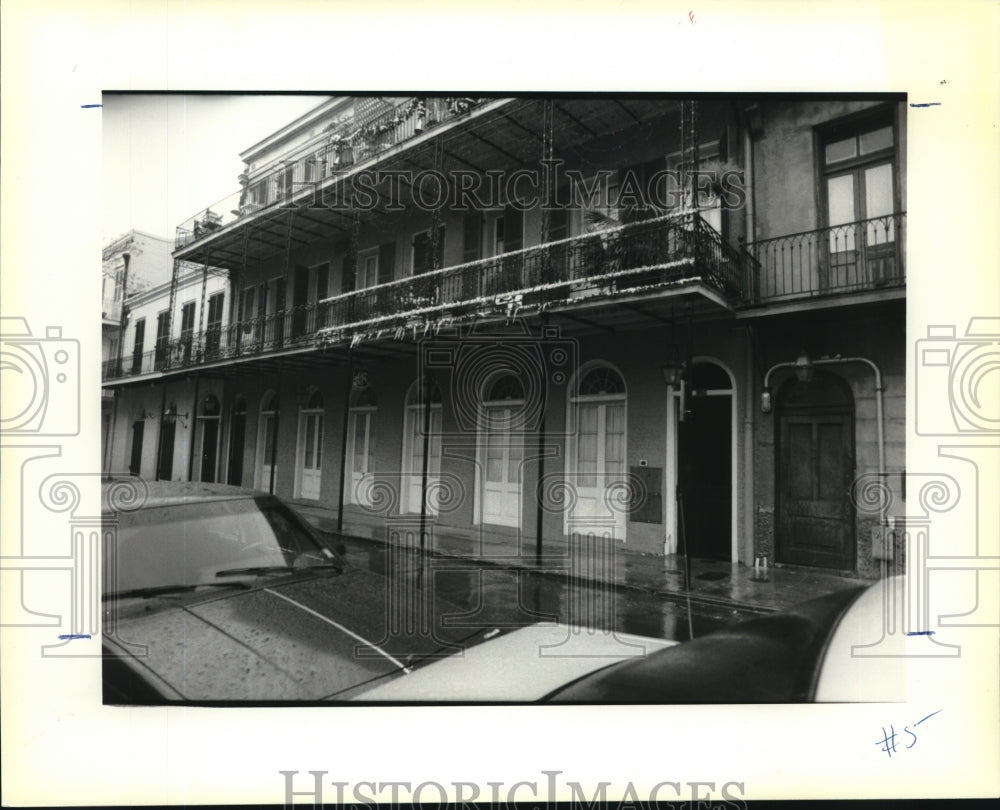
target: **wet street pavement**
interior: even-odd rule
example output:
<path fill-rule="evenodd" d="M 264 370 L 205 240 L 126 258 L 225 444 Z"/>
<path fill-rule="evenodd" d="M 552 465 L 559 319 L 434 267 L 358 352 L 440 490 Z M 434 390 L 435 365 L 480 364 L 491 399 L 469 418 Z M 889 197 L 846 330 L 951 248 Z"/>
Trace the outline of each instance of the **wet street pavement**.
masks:
<path fill-rule="evenodd" d="M 347 560 L 354 566 L 388 576 L 391 592 L 403 604 L 421 594 L 443 599 L 455 606 L 455 615 L 444 620 L 451 624 L 512 629 L 540 622 L 556 622 L 678 641 L 699 636 L 725 625 L 767 613 L 766 609 L 694 599 L 690 604 L 690 629 L 688 617 L 688 601 L 683 593 L 650 591 L 591 582 L 572 581 L 565 570 L 536 571 L 523 567 L 441 556 L 427 556 L 411 549 L 393 549 L 381 542 L 343 536 Z"/>

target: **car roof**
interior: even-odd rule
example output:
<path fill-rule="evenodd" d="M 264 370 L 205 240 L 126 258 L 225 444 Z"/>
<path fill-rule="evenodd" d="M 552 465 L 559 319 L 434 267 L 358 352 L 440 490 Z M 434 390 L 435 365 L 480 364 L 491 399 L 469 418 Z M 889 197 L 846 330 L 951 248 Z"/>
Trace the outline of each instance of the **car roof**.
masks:
<path fill-rule="evenodd" d="M 104 511 L 133 511 L 141 508 L 180 505 L 194 501 L 199 502 L 273 497 L 264 492 L 218 483 L 163 481 L 148 481 L 132 476 L 124 476 L 117 478 L 105 479 L 102 484 L 102 498 Z"/>

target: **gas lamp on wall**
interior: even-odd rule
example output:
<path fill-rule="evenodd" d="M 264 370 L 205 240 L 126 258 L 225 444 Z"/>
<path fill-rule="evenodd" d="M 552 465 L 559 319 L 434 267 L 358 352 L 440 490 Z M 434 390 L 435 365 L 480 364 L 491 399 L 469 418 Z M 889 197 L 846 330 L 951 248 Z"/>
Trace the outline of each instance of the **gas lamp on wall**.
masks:
<path fill-rule="evenodd" d="M 188 417 L 187 413 L 179 414 L 175 403 L 171 402 L 163 414 L 163 418 L 162 420 L 164 424 L 175 424 L 180 422 L 182 428 L 186 429 L 187 427 L 185 421 Z"/>
<path fill-rule="evenodd" d="M 766 373 L 761 398 L 761 411 L 765 414 L 771 413 L 773 405 L 772 391 L 768 383 L 772 372 L 779 368 L 789 368 L 793 370 L 798 381 L 802 383 L 808 383 L 814 378 L 815 364 L 803 349 L 794 362 L 777 364 Z"/>

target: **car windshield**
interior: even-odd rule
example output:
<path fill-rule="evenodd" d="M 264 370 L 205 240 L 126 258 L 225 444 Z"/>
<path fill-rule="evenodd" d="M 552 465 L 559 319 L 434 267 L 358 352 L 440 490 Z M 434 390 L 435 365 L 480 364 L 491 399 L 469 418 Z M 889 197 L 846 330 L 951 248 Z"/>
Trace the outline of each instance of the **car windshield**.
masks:
<path fill-rule="evenodd" d="M 220 577 L 257 574 L 303 567 L 334 564 L 335 558 L 318 544 L 308 531 L 284 505 L 265 499 L 242 499 L 199 501 L 152 507 L 122 514 L 116 533 L 105 530 L 104 595 L 120 594 L 143 589 L 195 587 L 223 582 Z"/>

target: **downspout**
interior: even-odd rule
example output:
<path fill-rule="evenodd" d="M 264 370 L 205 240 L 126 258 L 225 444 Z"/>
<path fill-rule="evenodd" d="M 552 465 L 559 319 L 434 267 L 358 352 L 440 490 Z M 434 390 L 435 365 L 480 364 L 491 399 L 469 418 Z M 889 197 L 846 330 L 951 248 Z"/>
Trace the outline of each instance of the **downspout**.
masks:
<path fill-rule="evenodd" d="M 755 556 L 755 514 L 754 423 L 753 419 L 755 399 L 754 392 L 755 368 L 752 329 L 748 324 L 746 329 L 745 408 L 743 425 L 744 461 L 743 497 L 744 501 L 744 543 L 743 556 L 746 566 Z M 753 144 L 749 126 L 746 121 L 743 128 L 744 138 L 744 161 L 746 202 L 745 209 L 745 235 L 747 246 L 755 241 L 755 228 Z M 748 293 L 756 288 L 756 280 L 748 278 Z"/>
<path fill-rule="evenodd" d="M 430 430 L 431 394 L 430 378 L 425 375 L 424 379 L 419 383 L 423 388 L 423 426 L 424 432 L 423 441 L 422 475 L 421 486 L 422 494 L 420 520 L 420 539 L 421 561 L 426 548 L 426 522 L 428 507 L 428 487 Z"/>
<path fill-rule="evenodd" d="M 118 377 L 122 375 L 123 348 L 127 323 L 127 310 L 126 303 L 128 278 L 130 262 L 130 254 L 126 252 L 122 254 L 123 261 L 124 265 L 122 287 L 122 292 L 121 311 L 119 323 L 119 329 L 115 376 Z"/>
<path fill-rule="evenodd" d="M 743 553 L 744 563 L 749 566 L 750 560 L 754 559 L 755 544 L 754 437 L 754 423 L 753 418 L 755 398 L 754 393 L 755 368 L 751 329 L 748 325 L 745 331 L 746 349 L 745 388 L 745 398 L 743 428 L 744 456 L 743 486 L 744 490 L 744 534 Z"/>
<path fill-rule="evenodd" d="M 274 494 L 274 489 L 277 460 L 278 438 L 280 414 L 283 362 L 283 357 L 280 357 L 279 362 L 277 385 L 277 395 L 276 397 L 278 406 L 274 411 L 274 424 L 272 440 L 272 462 L 270 467 L 269 484 L 269 494 Z"/>

